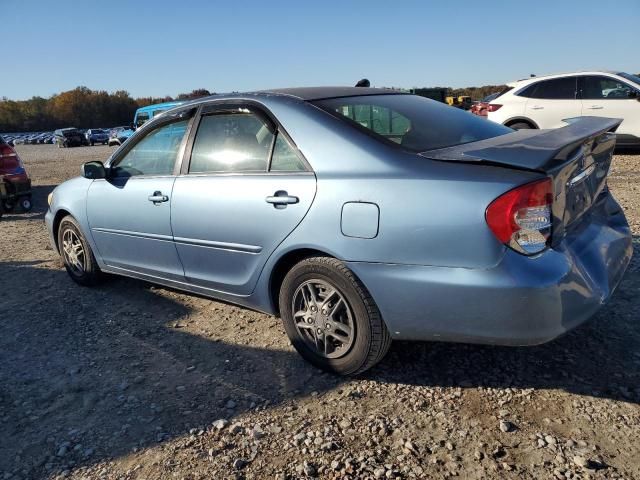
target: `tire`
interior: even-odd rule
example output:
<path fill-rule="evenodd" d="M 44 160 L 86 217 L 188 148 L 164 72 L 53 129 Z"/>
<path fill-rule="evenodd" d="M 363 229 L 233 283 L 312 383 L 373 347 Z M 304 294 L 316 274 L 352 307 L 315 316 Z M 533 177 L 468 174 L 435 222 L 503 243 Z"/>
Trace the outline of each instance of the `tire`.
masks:
<path fill-rule="evenodd" d="M 279 307 L 285 330 L 292 344 L 302 357 L 320 369 L 340 375 L 357 375 L 369 369 L 385 356 L 391 344 L 391 338 L 374 301 L 365 287 L 341 261 L 328 257 L 310 257 L 296 264 L 285 276 L 279 294 Z M 311 300 L 311 286 L 315 300 Z M 329 307 L 324 309 L 323 302 Z"/>
<path fill-rule="evenodd" d="M 100 270 L 94 255 L 76 220 L 72 217 L 68 215 L 63 218 L 60 223 L 57 234 L 59 251 L 68 274 L 74 282 L 84 286 L 92 286 L 98 284 L 103 279 L 103 275 Z M 82 256 L 80 256 L 75 249 L 75 264 L 71 255 L 65 247 L 65 242 L 72 242 L 71 246 L 80 245 L 82 249 Z M 78 243 L 74 245 L 76 239 Z"/>
<path fill-rule="evenodd" d="M 92 141 L 90 145 L 93 147 L 94 146 L 94 142 Z"/>
<path fill-rule="evenodd" d="M 24 212 L 28 212 L 32 210 L 33 205 L 32 203 L 32 199 L 29 197 L 22 197 L 19 202 L 20 206 Z"/>
<path fill-rule="evenodd" d="M 535 127 L 532 127 L 529 123 L 523 122 L 517 122 L 510 124 L 509 127 L 515 130 L 528 129 L 532 129 Z"/>

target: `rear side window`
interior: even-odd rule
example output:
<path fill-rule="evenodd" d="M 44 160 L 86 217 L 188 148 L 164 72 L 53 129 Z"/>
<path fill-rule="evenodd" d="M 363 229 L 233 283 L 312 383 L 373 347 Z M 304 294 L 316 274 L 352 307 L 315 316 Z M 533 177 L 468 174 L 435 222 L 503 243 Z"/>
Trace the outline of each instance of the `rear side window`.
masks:
<path fill-rule="evenodd" d="M 296 151 L 282 134 L 277 134 L 272 156 L 270 171 L 275 172 L 298 172 L 305 171 L 306 169 L 305 165 Z"/>
<path fill-rule="evenodd" d="M 565 77 L 563 78 L 559 78 L 537 82 L 524 89 L 522 92 L 518 93 L 518 96 L 542 99 L 576 99 L 577 81 L 577 77 Z"/>
<path fill-rule="evenodd" d="M 190 173 L 223 172 L 266 172 L 270 151 L 275 135 L 262 118 L 253 113 L 218 113 L 202 117 L 198 129 L 193 146 L 189 171 Z"/>
<path fill-rule="evenodd" d="M 354 127 L 364 131 L 375 137 L 413 152 L 422 152 L 486 139 L 513 132 L 511 129 L 439 102 L 415 95 L 387 94 L 327 99 L 313 103 Z"/>

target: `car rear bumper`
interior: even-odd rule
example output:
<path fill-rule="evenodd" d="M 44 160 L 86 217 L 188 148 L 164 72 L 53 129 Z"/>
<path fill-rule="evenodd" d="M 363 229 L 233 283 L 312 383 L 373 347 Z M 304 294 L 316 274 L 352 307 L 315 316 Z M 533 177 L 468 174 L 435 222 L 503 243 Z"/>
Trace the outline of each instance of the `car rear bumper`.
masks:
<path fill-rule="evenodd" d="M 535 257 L 526 257 L 508 249 L 499 264 L 489 270 L 350 262 L 349 266 L 367 287 L 376 302 L 393 338 L 412 340 L 436 340 L 506 345 L 534 345 L 554 339 L 589 319 L 610 297 L 622 278 L 632 256 L 632 235 L 622 211 L 611 195 L 605 194 L 592 209 L 589 221 L 584 221 L 556 246 Z"/>

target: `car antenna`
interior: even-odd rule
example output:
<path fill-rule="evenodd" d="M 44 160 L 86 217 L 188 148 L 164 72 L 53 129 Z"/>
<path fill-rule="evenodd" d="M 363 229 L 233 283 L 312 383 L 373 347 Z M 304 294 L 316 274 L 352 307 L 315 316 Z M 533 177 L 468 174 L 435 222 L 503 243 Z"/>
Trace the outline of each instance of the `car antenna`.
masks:
<path fill-rule="evenodd" d="M 370 87 L 370 82 L 368 79 L 364 78 L 363 78 L 356 83 L 355 87 Z"/>

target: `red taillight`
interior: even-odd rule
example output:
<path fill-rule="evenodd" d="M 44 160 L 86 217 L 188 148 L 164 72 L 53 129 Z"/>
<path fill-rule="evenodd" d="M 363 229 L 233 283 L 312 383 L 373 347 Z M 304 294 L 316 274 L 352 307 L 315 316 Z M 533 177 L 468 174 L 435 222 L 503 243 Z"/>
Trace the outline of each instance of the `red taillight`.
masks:
<path fill-rule="evenodd" d="M 487 207 L 485 215 L 487 223 L 490 228 L 499 241 L 509 246 L 520 253 L 529 254 L 537 253 L 545 249 L 551 233 L 551 209 L 553 197 L 551 179 L 547 178 L 542 180 L 526 184 L 509 191 L 497 198 Z"/>
<path fill-rule="evenodd" d="M 10 145 L 6 144 L 0 144 L 0 169 L 4 171 L 12 171 L 21 167 L 21 162 L 14 149 Z"/>
<path fill-rule="evenodd" d="M 500 109 L 503 106 L 500 104 L 491 104 L 491 103 L 486 106 L 488 112 L 494 112 Z"/>

